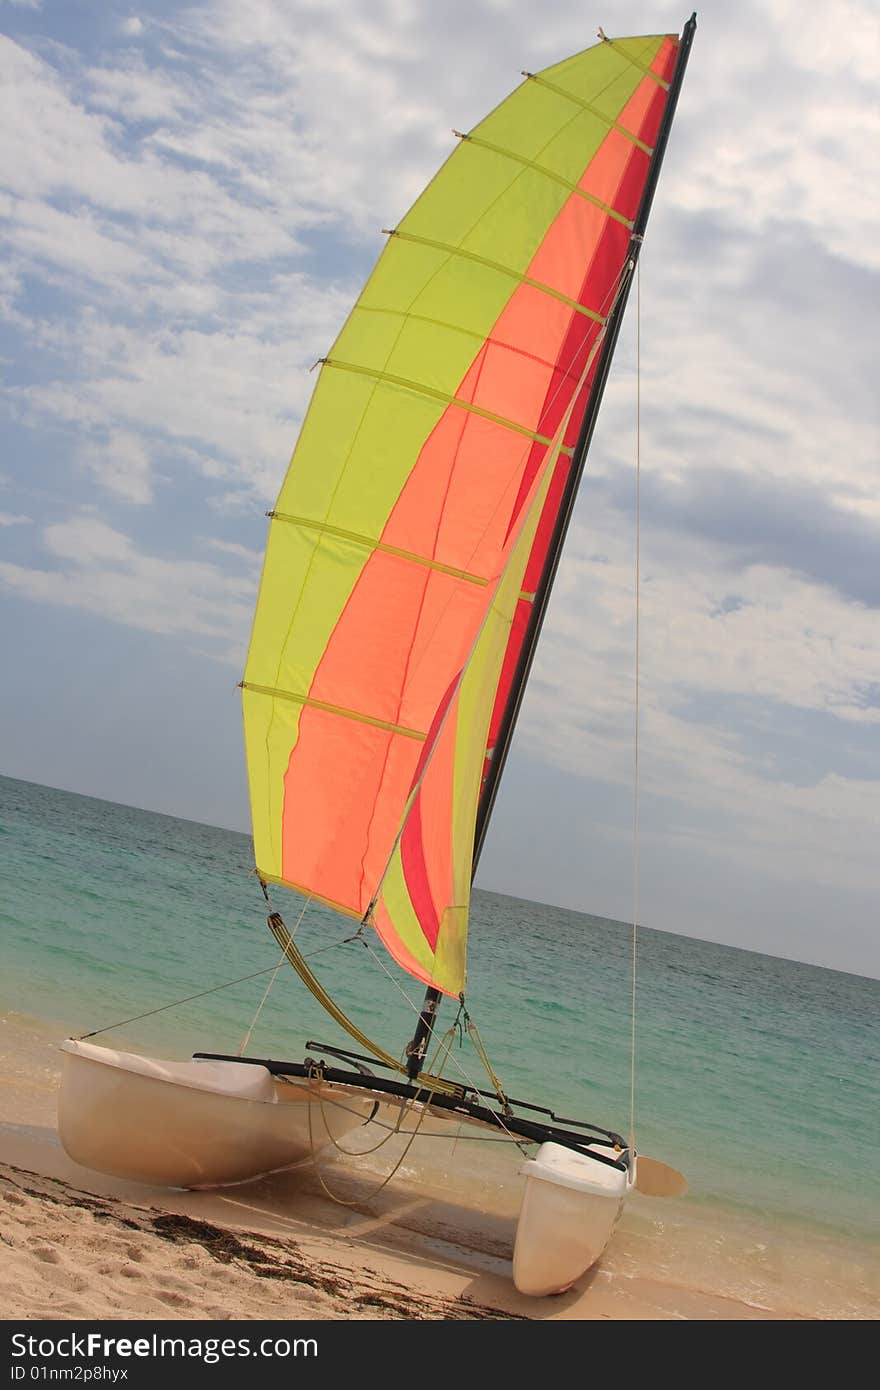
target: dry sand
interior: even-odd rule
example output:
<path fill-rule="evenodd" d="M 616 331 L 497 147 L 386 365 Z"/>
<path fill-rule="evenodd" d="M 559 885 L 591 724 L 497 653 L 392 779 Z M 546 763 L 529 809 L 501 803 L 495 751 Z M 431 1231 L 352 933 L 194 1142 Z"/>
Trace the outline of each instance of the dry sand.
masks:
<path fill-rule="evenodd" d="M 12 1292 L 6 1315 L 27 1318 L 203 1318 L 214 1319 L 281 1318 L 462 1319 L 497 1318 L 497 1311 L 463 1298 L 448 1297 L 427 1287 L 414 1289 L 395 1279 L 381 1261 L 339 1260 L 332 1241 L 309 1240 L 307 1254 L 301 1242 L 226 1228 L 180 1213 L 132 1205 L 79 1190 L 57 1180 L 5 1165 L 0 1167 L 4 1285 Z"/>

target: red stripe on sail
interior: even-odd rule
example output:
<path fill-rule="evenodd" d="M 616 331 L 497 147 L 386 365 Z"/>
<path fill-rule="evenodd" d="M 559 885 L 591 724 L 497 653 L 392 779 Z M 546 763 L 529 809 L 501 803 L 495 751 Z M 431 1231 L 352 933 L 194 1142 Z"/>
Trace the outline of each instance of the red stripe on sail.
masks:
<path fill-rule="evenodd" d="M 439 918 L 431 889 L 422 830 L 420 792 L 416 797 L 401 837 L 401 859 L 410 899 L 426 939 L 432 950 L 435 948 L 439 932 Z M 417 783 L 431 754 L 448 708 L 456 693 L 460 673 L 458 673 L 446 691 L 424 746 L 413 780 L 413 786 Z"/>

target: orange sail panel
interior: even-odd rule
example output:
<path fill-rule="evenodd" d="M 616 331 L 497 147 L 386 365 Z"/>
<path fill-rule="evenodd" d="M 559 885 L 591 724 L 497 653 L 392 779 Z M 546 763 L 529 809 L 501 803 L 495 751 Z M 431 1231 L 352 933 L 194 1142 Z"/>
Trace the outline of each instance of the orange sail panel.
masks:
<path fill-rule="evenodd" d="M 425 983 L 455 997 L 465 990 L 467 923 L 471 886 L 475 826 L 490 716 L 524 576 L 573 405 L 572 400 L 521 511 L 518 533 L 501 574 L 492 585 L 491 599 L 468 659 L 438 710 L 403 817 L 400 831 L 380 886 L 372 920 L 388 951 L 406 970 Z M 580 380 L 588 378 L 595 352 L 585 361 Z"/>
<path fill-rule="evenodd" d="M 462 887 L 471 867 L 439 818 L 463 814 L 477 796 L 484 757 L 507 699 L 531 591 L 540 573 L 592 377 L 587 370 L 614 299 L 674 66 L 677 39 L 657 36 L 605 42 L 529 78 L 464 139 L 396 229 L 326 360 L 274 511 L 242 692 L 256 862 L 259 873 L 360 918 L 383 883 L 377 925 L 390 950 L 411 973 L 454 994 L 463 986 L 466 901 Z M 430 767 L 402 836 L 401 821 L 430 751 Z M 451 801 L 427 795 L 428 780 L 456 789 Z M 523 569 L 514 595 L 504 587 L 513 563 Z M 457 884 L 451 897 L 437 885 Z"/>

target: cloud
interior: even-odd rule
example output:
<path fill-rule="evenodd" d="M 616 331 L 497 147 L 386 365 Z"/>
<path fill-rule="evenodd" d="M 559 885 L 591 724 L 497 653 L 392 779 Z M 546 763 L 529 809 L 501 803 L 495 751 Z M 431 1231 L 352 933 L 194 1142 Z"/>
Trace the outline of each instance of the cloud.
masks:
<path fill-rule="evenodd" d="M 263 558 L 262 552 L 254 550 L 235 542 L 229 542 L 211 538 L 206 538 L 201 542 L 207 547 L 224 554 L 228 554 L 256 568 L 261 567 Z"/>
<path fill-rule="evenodd" d="M 872 608 L 880 608 L 880 521 L 871 508 L 863 514 L 857 498 L 849 498 L 844 506 L 817 484 L 767 473 L 761 475 L 720 466 L 691 466 L 684 475 L 674 481 L 652 473 L 643 478 L 641 494 L 644 522 L 673 533 L 702 538 L 723 548 L 730 563 L 742 569 L 762 564 L 791 571 Z M 608 485 L 618 509 L 625 514 L 633 507 L 634 491 L 628 469 L 619 469 Z"/>
<path fill-rule="evenodd" d="M 672 197 L 688 211 L 722 213 L 729 227 L 769 236 L 794 225 L 806 229 L 823 249 L 856 265 L 878 268 L 877 232 L 880 213 L 865 174 L 865 154 L 877 132 L 880 114 L 870 98 L 872 47 L 876 49 L 876 17 L 870 4 L 847 0 L 814 11 L 787 0 L 777 0 L 771 7 L 739 9 L 730 28 L 712 11 L 695 43 L 693 67 L 702 75 L 689 81 L 682 100 L 689 117 L 674 133 L 682 157 L 674 160 Z M 737 81 L 734 73 L 748 72 L 748 81 Z M 760 33 L 760 45 L 756 45 L 754 25 Z"/>
<path fill-rule="evenodd" d="M 79 456 L 81 464 L 95 475 L 102 486 L 127 501 L 138 504 L 148 504 L 153 498 L 150 456 L 140 438 L 133 434 L 117 431 L 101 442 L 93 442 L 81 448 Z"/>
<path fill-rule="evenodd" d="M 156 127 L 195 114 L 197 107 L 195 94 L 172 76 L 150 69 L 142 58 L 131 57 L 110 68 L 92 68 L 86 76 L 86 91 L 89 105 L 99 110 L 113 113 L 127 122 L 147 122 Z"/>
<path fill-rule="evenodd" d="M 830 588 L 819 588 L 782 565 L 751 564 L 695 535 L 654 533 L 646 527 L 642 534 L 641 651 L 644 717 L 664 720 L 657 734 L 672 766 L 678 758 L 708 775 L 703 753 L 689 757 L 688 744 L 694 733 L 674 717 L 687 694 L 711 697 L 719 709 L 718 726 L 724 730 L 723 699 L 736 696 L 832 715 L 836 720 L 865 724 L 877 720 L 877 711 L 865 702 L 862 692 L 880 677 L 880 660 L 865 609 Z M 631 720 L 621 721 L 620 711 L 632 709 L 634 670 L 634 585 L 633 526 L 598 497 L 589 522 L 575 523 L 534 669 L 536 712 L 524 725 L 562 765 L 600 768 L 604 776 L 627 781 L 631 776 Z M 717 745 L 711 761 L 731 762 L 730 746 Z M 599 541 L 610 557 L 601 563 L 593 558 Z"/>
<path fill-rule="evenodd" d="M 136 16 L 131 16 L 122 21 L 120 25 L 120 29 L 123 34 L 133 37 L 138 37 L 143 34 L 145 25 L 142 20 Z"/>
<path fill-rule="evenodd" d="M 4 220 L 7 243 L 21 251 L 21 267 L 38 271 L 46 264 L 61 280 L 80 279 L 84 276 L 113 286 L 124 280 L 136 280 L 148 270 L 148 260 L 121 234 L 86 210 L 73 213 L 60 210 L 38 200 L 1 198 L 0 215 Z"/>
<path fill-rule="evenodd" d="M 255 291 L 249 298 L 249 326 L 227 331 L 128 327 L 88 311 L 69 320 L 62 332 L 53 332 L 52 343 L 68 369 L 45 383 L 11 390 L 8 399 L 25 419 L 51 418 L 87 437 L 111 427 L 115 438 L 127 440 L 128 471 L 108 469 L 106 449 L 95 455 L 90 441 L 83 445 L 87 456 L 105 461 L 92 469 L 105 487 L 115 477 L 118 492 L 127 487 L 130 500 L 148 501 L 145 466 L 131 472 L 135 434 L 159 444 L 171 467 L 195 467 L 206 476 L 239 480 L 252 505 L 261 509 L 274 498 L 312 382 L 307 369 L 328 345 L 343 296 L 331 290 L 322 294 L 298 277 L 278 277 L 271 294 Z M 269 307 L 276 293 L 280 296 L 274 315 Z M 141 443 L 142 459 L 150 447 Z"/>
<path fill-rule="evenodd" d="M 6 191 L 3 209 L 12 255 L 27 267 L 36 257 L 56 263 L 62 273 L 73 266 L 99 280 L 111 280 L 126 302 L 132 297 L 126 280 L 149 278 L 149 269 L 162 285 L 170 273 L 187 275 L 200 268 L 202 277 L 235 260 L 253 261 L 292 253 L 298 245 L 291 231 L 298 218 L 275 218 L 272 198 L 260 204 L 202 170 L 165 157 L 140 125 L 146 111 L 185 123 L 194 98 L 178 76 L 127 66 L 120 74 L 97 69 L 86 78 L 84 91 L 65 81 L 62 72 L 8 38 L 0 37 L 0 69 L 16 119 L 0 136 L 0 184 Z M 20 159 L 22 133 L 27 142 L 29 159 Z M 136 284 L 137 297 L 143 298 L 143 287 Z M 125 120 L 135 124 L 129 136 Z M 95 108 L 89 110 L 89 89 Z"/>
<path fill-rule="evenodd" d="M 210 650 L 236 665 L 241 665 L 255 597 L 255 576 L 229 576 L 211 563 L 175 560 L 137 550 L 131 538 L 95 516 L 83 515 L 45 528 L 42 539 L 51 568 L 36 568 L 0 562 L 0 581 L 23 597 L 39 602 L 78 608 L 133 627 L 168 636 L 194 635 L 216 640 Z"/>
<path fill-rule="evenodd" d="M 640 681 L 640 773 L 643 839 L 681 872 L 713 855 L 730 874 L 748 864 L 777 882 L 847 883 L 848 889 L 877 887 L 873 852 L 878 768 L 876 750 L 880 657 L 866 609 L 831 587 L 819 587 L 780 564 L 755 563 L 687 528 L 666 532 L 643 519 Z M 632 796 L 635 710 L 633 525 L 602 490 L 588 480 L 540 645 L 518 727 L 518 746 L 533 759 L 600 791 L 596 812 L 611 836 L 625 839 L 632 832 L 617 800 Z"/>
<path fill-rule="evenodd" d="M 20 525 L 27 525 L 32 524 L 31 518 L 27 516 L 23 515 L 0 512 L 0 527 L 5 528 Z"/>

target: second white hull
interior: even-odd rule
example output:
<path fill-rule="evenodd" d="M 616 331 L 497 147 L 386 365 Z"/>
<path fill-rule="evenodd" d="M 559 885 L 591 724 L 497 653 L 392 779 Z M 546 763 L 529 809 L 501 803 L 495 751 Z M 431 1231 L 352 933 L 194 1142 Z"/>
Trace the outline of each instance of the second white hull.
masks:
<path fill-rule="evenodd" d="M 513 1263 L 513 1279 L 520 1293 L 537 1296 L 564 1292 L 603 1255 L 620 1217 L 631 1180 L 625 1172 L 548 1141 L 540 1146 L 535 1159 L 527 1161 L 521 1170 L 526 1181 L 517 1229 Z M 590 1146 L 609 1160 L 618 1157 L 613 1148 L 597 1144 Z"/>

